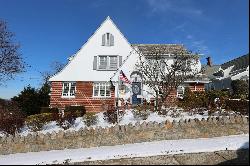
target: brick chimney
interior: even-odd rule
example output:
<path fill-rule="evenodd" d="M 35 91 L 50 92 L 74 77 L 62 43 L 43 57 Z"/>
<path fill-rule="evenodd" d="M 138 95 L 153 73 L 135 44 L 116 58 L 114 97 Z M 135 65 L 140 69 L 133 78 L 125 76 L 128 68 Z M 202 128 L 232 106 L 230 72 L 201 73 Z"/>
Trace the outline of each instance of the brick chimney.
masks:
<path fill-rule="evenodd" d="M 207 65 L 211 67 L 212 66 L 212 62 L 211 57 L 207 57 L 206 60 L 207 58 Z"/>

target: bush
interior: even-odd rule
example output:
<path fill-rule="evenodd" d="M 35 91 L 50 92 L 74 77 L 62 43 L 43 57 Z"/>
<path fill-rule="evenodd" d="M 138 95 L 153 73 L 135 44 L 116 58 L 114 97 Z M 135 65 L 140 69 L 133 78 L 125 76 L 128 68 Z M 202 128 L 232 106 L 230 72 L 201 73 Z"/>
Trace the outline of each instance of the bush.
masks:
<path fill-rule="evenodd" d="M 247 81 L 241 80 L 233 80 L 231 83 L 232 91 L 233 89 L 233 94 L 232 94 L 234 98 L 238 98 L 245 99 L 248 97 L 249 93 L 249 85 Z"/>
<path fill-rule="evenodd" d="M 44 113 L 59 113 L 59 112 L 58 108 L 42 107 L 41 106 L 41 111 L 39 112 Z"/>
<path fill-rule="evenodd" d="M 70 112 L 65 112 L 62 114 L 60 114 L 58 119 L 57 122 L 58 125 L 65 130 L 66 130 L 73 126 L 75 122 L 76 118 L 77 117 L 75 112 L 69 111 Z"/>
<path fill-rule="evenodd" d="M 23 113 L 24 111 L 24 113 L 29 116 L 30 115 L 39 114 L 40 112 L 40 108 L 41 106 L 39 102 L 40 102 L 41 98 L 40 98 L 38 93 L 36 89 L 31 87 L 32 86 L 27 86 L 29 87 L 25 87 L 23 91 L 19 92 L 21 93 L 17 95 L 19 96 L 15 96 L 10 100 L 17 102 L 19 107 Z"/>
<path fill-rule="evenodd" d="M 64 112 L 74 112 L 75 113 L 77 117 L 82 117 L 85 113 L 86 115 L 86 110 L 84 106 L 66 106 Z"/>
<path fill-rule="evenodd" d="M 32 115 L 28 116 L 25 121 L 27 126 L 30 130 L 34 131 L 34 132 L 42 130 L 43 126 L 48 122 L 51 121 L 51 115 L 48 113 L 42 113 L 44 114 L 40 114 Z"/>
<path fill-rule="evenodd" d="M 105 112 L 103 113 L 104 117 L 104 120 L 108 121 L 108 122 L 113 124 L 117 123 L 117 110 L 113 107 L 109 107 L 109 109 Z M 122 116 L 123 118 L 124 112 L 119 110 L 119 120 L 121 120 Z"/>
<path fill-rule="evenodd" d="M 49 122 L 57 119 L 56 114 L 58 117 L 58 114 L 48 113 L 41 113 L 43 114 L 39 114 L 28 116 L 26 119 L 26 124 L 28 128 L 35 132 L 38 131 L 40 131 L 43 127 L 43 126 Z"/>
<path fill-rule="evenodd" d="M 150 106 L 150 104 L 146 103 L 138 105 L 132 107 L 132 108 L 137 110 L 140 111 L 146 111 L 151 109 Z"/>
<path fill-rule="evenodd" d="M 25 119 L 25 115 L 20 111 L 15 103 L 10 101 L 2 100 L 1 98 L 0 115 L 0 131 L 2 131 L 6 134 L 16 135 L 15 134 L 16 132 L 20 132 L 21 129 L 24 125 Z"/>
<path fill-rule="evenodd" d="M 214 109 L 218 107 L 222 108 L 222 109 L 226 107 L 226 100 L 228 100 L 230 96 L 229 91 L 219 90 L 214 90 L 206 92 L 206 96 L 208 99 L 208 107 L 209 105 L 210 109 Z M 219 103 L 216 103 L 213 101 L 217 98 L 219 98 Z"/>
<path fill-rule="evenodd" d="M 132 110 L 132 111 L 134 118 L 139 119 L 146 120 L 148 117 L 150 113 L 150 111 L 146 110 L 141 110 L 137 109 L 139 110 L 136 109 Z"/>
<path fill-rule="evenodd" d="M 247 100 L 226 100 L 226 106 L 227 110 L 230 110 L 241 113 L 243 115 L 249 115 L 249 101 Z"/>
<path fill-rule="evenodd" d="M 180 99 L 178 103 L 178 106 L 184 108 L 188 110 L 190 110 L 202 107 L 207 107 L 208 105 L 208 99 L 205 92 L 193 92 L 188 88 L 186 88 L 185 91 L 183 99 Z"/>
<path fill-rule="evenodd" d="M 97 123 L 97 117 L 96 113 L 92 112 L 90 112 L 86 113 L 83 117 L 83 120 L 85 124 L 85 125 L 89 127 L 89 126 L 94 125 Z"/>
<path fill-rule="evenodd" d="M 197 109 L 201 108 L 214 109 L 218 107 L 223 108 L 225 108 L 225 99 L 226 101 L 229 97 L 229 92 L 227 91 L 219 90 L 215 90 L 204 92 L 193 92 L 188 88 L 185 89 L 184 98 L 179 100 L 178 105 L 178 106 L 186 109 L 190 111 L 190 110 Z M 218 103 L 214 103 L 215 98 L 219 98 L 220 100 L 220 102 Z"/>

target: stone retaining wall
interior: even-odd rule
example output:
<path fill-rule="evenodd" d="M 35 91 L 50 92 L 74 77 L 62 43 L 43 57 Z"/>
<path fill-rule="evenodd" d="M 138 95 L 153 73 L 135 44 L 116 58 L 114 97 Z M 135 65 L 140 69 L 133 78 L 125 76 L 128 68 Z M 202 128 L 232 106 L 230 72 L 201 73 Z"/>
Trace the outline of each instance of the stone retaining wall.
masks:
<path fill-rule="evenodd" d="M 122 126 L 117 125 L 109 128 L 103 128 L 99 127 L 95 129 L 93 128 L 82 128 L 78 131 L 62 131 L 44 134 L 40 133 L 33 133 L 26 136 L 20 136 L 20 135 L 4 137 L 0 138 L 0 155 L 24 152 L 32 152 L 54 150 L 81 148 L 116 145 L 121 144 L 127 144 L 153 141 L 160 140 L 173 140 L 180 139 L 203 138 L 207 138 L 231 135 L 244 134 L 249 133 L 249 121 L 248 117 L 240 116 L 232 116 L 228 117 L 222 117 L 203 119 L 199 121 L 198 119 L 183 120 L 170 122 L 170 121 L 159 123 L 154 122 L 146 123 L 137 123 L 134 125 L 130 124 L 125 126 L 121 125 Z"/>

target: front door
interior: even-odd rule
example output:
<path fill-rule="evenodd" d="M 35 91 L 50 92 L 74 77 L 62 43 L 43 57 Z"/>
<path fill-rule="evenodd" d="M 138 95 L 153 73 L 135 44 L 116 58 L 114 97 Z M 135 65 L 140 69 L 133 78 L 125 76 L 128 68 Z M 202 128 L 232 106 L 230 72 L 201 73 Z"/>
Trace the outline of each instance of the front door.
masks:
<path fill-rule="evenodd" d="M 132 104 L 134 105 L 141 104 L 142 100 L 141 102 L 141 98 L 138 98 L 138 95 L 141 95 L 141 82 L 132 82 Z"/>

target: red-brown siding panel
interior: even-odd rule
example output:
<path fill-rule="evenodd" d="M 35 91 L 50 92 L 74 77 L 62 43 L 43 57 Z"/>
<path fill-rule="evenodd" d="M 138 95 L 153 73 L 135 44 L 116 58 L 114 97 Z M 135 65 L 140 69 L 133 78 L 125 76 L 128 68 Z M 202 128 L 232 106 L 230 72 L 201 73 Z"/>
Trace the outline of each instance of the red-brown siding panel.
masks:
<path fill-rule="evenodd" d="M 62 98 L 61 93 L 62 95 L 62 82 L 52 82 L 52 88 L 50 102 L 51 107 L 57 107 L 61 109 L 65 108 L 65 106 L 70 105 L 81 105 L 85 106 L 87 112 L 88 111 L 100 112 L 102 109 L 102 105 L 105 104 L 114 105 L 114 92 L 111 92 L 111 97 L 109 98 L 94 98 L 92 97 L 93 87 L 93 83 L 91 82 L 87 82 L 79 81 L 77 82 L 76 83 L 76 91 L 75 98 Z"/>
<path fill-rule="evenodd" d="M 92 97 L 93 89 L 93 83 L 91 82 L 77 81 L 76 84 L 76 91 L 75 98 L 62 98 L 61 93 L 62 95 L 62 82 L 52 82 L 51 84 L 52 86 L 50 102 L 51 107 L 57 107 L 61 109 L 65 108 L 65 106 L 72 105 L 81 105 L 85 106 L 85 107 L 88 112 L 92 111 L 96 112 L 103 111 L 102 106 L 103 105 L 114 105 L 115 101 L 115 96 L 114 91 L 111 91 L 111 97 L 109 98 L 96 98 Z M 205 91 L 204 84 L 198 83 L 199 84 L 191 83 L 190 82 L 189 87 L 192 91 Z M 173 90 L 169 95 L 166 100 L 167 103 L 172 103 L 176 101 L 176 90 Z"/>

